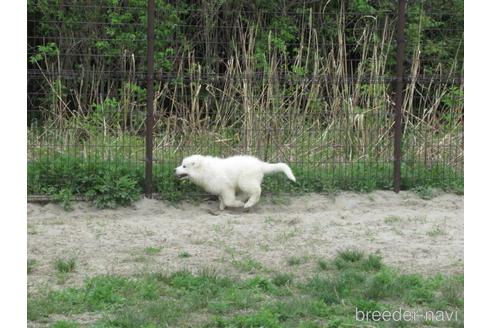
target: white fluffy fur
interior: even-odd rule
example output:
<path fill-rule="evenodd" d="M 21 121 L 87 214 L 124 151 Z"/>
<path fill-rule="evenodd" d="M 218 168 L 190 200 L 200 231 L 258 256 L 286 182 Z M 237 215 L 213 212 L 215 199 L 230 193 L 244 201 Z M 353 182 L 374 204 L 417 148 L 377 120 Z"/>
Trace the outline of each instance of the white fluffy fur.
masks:
<path fill-rule="evenodd" d="M 279 163 L 273 164 L 264 162 L 252 156 L 235 156 L 227 158 L 220 158 L 209 156 L 193 155 L 183 160 L 182 165 L 176 168 L 176 175 L 181 178 L 188 178 L 190 181 L 199 186 L 209 193 L 219 196 L 221 211 L 226 207 L 241 207 L 248 208 L 254 206 L 259 200 L 261 193 L 261 185 L 264 175 L 277 172 L 283 172 L 291 181 L 296 181 L 294 176 L 288 165 L 284 163 Z"/>

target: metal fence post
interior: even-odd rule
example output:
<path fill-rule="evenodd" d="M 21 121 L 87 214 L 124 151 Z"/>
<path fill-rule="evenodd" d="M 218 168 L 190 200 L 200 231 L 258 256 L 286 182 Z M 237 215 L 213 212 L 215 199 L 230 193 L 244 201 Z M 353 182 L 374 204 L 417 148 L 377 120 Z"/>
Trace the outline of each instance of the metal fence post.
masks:
<path fill-rule="evenodd" d="M 406 0 L 399 0 L 398 16 L 397 23 L 397 34 L 396 38 L 397 44 L 396 73 L 395 109 L 394 116 L 394 191 L 398 193 L 400 191 L 401 183 L 401 161 L 402 157 L 401 150 L 402 120 L 403 85 L 403 72 L 404 50 L 404 42 L 405 12 Z"/>
<path fill-rule="evenodd" d="M 154 60 L 153 56 L 154 48 L 154 24 L 155 2 L 154 0 L 148 0 L 147 9 L 147 84 L 146 113 L 146 139 L 145 143 L 146 147 L 145 164 L 145 193 L 146 197 L 151 198 L 152 196 L 153 146 L 153 137 L 154 115 L 153 111 L 154 91 L 153 87 L 154 83 Z"/>

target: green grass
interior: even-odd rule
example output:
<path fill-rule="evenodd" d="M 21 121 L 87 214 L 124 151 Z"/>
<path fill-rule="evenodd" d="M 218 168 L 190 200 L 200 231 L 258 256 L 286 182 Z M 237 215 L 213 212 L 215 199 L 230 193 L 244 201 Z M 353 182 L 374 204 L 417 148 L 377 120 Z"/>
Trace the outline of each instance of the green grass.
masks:
<path fill-rule="evenodd" d="M 168 326 L 181 327 L 188 326 L 211 327 L 342 327 L 356 326 L 355 309 L 370 311 L 409 309 L 459 311 L 458 321 L 446 322 L 431 322 L 434 326 L 463 327 L 463 275 L 446 276 L 440 275 L 427 277 L 417 274 L 404 274 L 383 264 L 380 257 L 374 254 L 367 255 L 355 250 L 344 250 L 333 259 L 326 260 L 325 270 L 312 274 L 303 273 L 300 277 L 282 272 L 258 275 L 246 279 L 232 278 L 219 275 L 212 270 L 205 270 L 195 274 L 185 271 L 170 274 L 156 273 L 129 277 L 105 275 L 87 279 L 82 287 L 47 291 L 28 296 L 28 320 L 38 322 L 46 322 L 53 315 L 68 316 L 86 313 L 100 314 L 100 318 L 90 327 L 159 327 Z M 376 326 L 393 327 L 399 324 L 394 322 L 376 322 Z M 61 321 L 54 323 L 55 327 L 73 327 L 72 323 Z"/>
<path fill-rule="evenodd" d="M 58 273 L 62 273 L 61 274 L 74 272 L 76 267 L 76 263 L 75 259 L 71 258 L 72 259 L 67 259 L 57 258 L 54 263 L 56 269 Z"/>
<path fill-rule="evenodd" d="M 190 253 L 186 251 L 183 251 L 179 253 L 178 256 L 178 257 L 183 258 L 187 258 L 191 257 L 191 254 Z"/>
<path fill-rule="evenodd" d="M 31 274 L 34 270 L 35 267 L 37 263 L 36 260 L 32 259 L 28 259 L 27 262 L 27 274 Z"/>
<path fill-rule="evenodd" d="M 109 160 L 91 157 L 86 159 L 63 155 L 54 155 L 39 158 L 28 163 L 28 193 L 51 195 L 67 210 L 71 208 L 70 200 L 76 195 L 84 196 L 96 206 L 101 208 L 108 207 L 126 206 L 137 200 L 143 192 L 144 180 L 144 168 L 142 163 L 120 158 Z M 302 165 L 292 165 L 292 169 L 297 179 L 296 183 L 289 182 L 283 175 L 272 175 L 264 178 L 263 189 L 265 193 L 316 192 L 332 192 L 338 190 L 369 191 L 377 189 L 392 189 L 392 166 L 388 164 L 371 164 L 363 162 L 355 162 L 344 165 L 315 167 Z M 439 166 L 428 168 L 414 165 L 411 170 L 405 170 L 408 174 L 402 176 L 402 189 L 412 189 L 424 198 L 430 197 L 436 188 L 459 193 L 463 193 L 463 176 L 446 166 Z M 174 169 L 178 162 L 179 158 L 174 158 L 155 166 L 153 184 L 156 192 L 168 201 L 176 201 L 203 194 L 201 190 L 187 181 L 177 180 L 174 176 Z M 284 203 L 284 199 L 279 195 L 274 202 Z"/>
<path fill-rule="evenodd" d="M 417 186 L 411 189 L 415 193 L 421 198 L 425 200 L 429 200 L 437 196 L 436 190 L 429 186 L 424 186 Z"/>
<path fill-rule="evenodd" d="M 329 265 L 328 261 L 327 261 L 323 259 L 319 259 L 317 263 L 318 264 L 318 268 L 321 270 L 328 270 L 329 266 Z"/>
<path fill-rule="evenodd" d="M 147 255 L 154 255 L 160 253 L 161 249 L 160 247 L 147 247 L 144 249 L 144 253 Z"/>
<path fill-rule="evenodd" d="M 391 216 L 388 216 L 384 218 L 384 222 L 387 224 L 390 224 L 395 223 L 401 221 L 401 218 L 397 216 L 393 215 L 389 215 Z"/>
<path fill-rule="evenodd" d="M 234 258 L 232 260 L 232 264 L 238 271 L 248 273 L 253 273 L 259 271 L 263 269 L 263 265 L 259 262 L 252 258 L 248 256 L 246 256 L 246 257 L 238 259 Z"/>
<path fill-rule="evenodd" d="M 447 234 L 444 228 L 440 225 L 435 225 L 432 229 L 426 232 L 426 236 L 427 235 L 431 237 L 443 236 Z"/>
<path fill-rule="evenodd" d="M 304 256 L 305 257 L 292 256 L 287 259 L 287 264 L 290 266 L 296 266 L 307 262 L 307 258 Z"/>
<path fill-rule="evenodd" d="M 294 277 L 292 274 L 282 273 L 276 273 L 272 278 L 272 283 L 277 286 L 280 287 L 285 286 L 292 283 L 294 279 Z"/>

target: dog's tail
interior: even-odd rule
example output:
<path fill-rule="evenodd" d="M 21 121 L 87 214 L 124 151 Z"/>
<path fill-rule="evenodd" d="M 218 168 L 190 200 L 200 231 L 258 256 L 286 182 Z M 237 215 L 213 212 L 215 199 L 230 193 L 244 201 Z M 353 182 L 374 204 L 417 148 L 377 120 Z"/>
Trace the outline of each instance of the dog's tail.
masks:
<path fill-rule="evenodd" d="M 273 164 L 269 163 L 265 163 L 264 168 L 263 170 L 264 174 L 276 173 L 277 172 L 282 172 L 291 180 L 295 182 L 296 180 L 295 176 L 293 175 L 292 171 L 288 165 L 284 163 L 277 163 Z"/>

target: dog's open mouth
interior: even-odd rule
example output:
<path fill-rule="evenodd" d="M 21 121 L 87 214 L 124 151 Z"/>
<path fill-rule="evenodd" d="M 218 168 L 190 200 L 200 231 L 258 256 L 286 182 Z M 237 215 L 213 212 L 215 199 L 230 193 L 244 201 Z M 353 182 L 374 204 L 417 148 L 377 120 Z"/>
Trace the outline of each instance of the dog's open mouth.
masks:
<path fill-rule="evenodd" d="M 184 173 L 180 174 L 177 174 L 177 178 L 180 179 L 184 179 L 189 176 L 187 175 L 189 174 Z"/>

